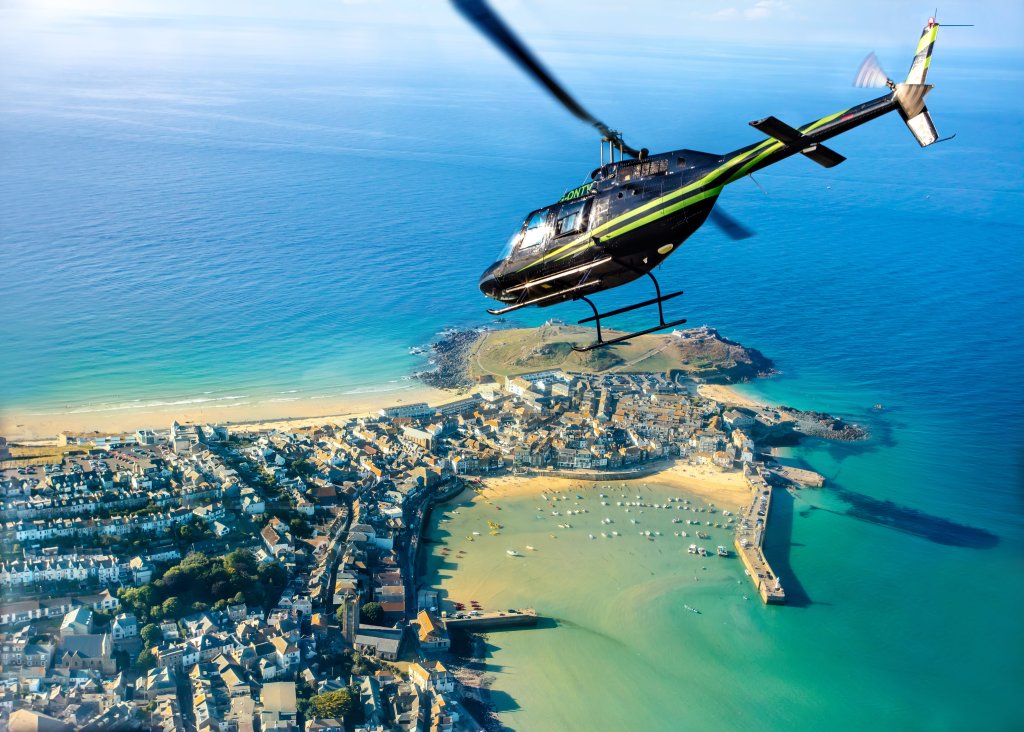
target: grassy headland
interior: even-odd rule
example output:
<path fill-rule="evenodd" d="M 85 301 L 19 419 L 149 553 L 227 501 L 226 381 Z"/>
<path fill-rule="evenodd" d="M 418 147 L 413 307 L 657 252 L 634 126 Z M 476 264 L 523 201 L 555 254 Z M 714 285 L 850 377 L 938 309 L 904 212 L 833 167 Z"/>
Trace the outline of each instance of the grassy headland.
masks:
<path fill-rule="evenodd" d="M 704 381 L 722 383 L 744 381 L 773 372 L 773 362 L 759 352 L 724 338 L 713 328 L 695 328 L 672 334 L 648 334 L 630 341 L 583 353 L 572 350 L 573 346 L 590 344 L 594 337 L 594 329 L 567 325 L 545 325 L 541 327 L 492 331 L 481 334 L 472 347 L 466 350 L 466 376 L 473 382 L 484 376 L 505 376 L 541 370 L 556 369 L 582 373 L 625 372 L 681 373 Z M 620 334 L 614 331 L 604 331 L 608 339 Z"/>

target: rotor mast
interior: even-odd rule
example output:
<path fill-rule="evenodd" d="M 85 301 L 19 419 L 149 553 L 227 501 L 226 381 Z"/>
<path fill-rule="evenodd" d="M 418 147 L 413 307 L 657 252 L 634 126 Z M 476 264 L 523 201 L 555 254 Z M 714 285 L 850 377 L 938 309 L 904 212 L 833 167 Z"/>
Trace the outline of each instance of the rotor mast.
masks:
<path fill-rule="evenodd" d="M 615 163 L 615 151 L 618 150 L 618 157 L 620 161 L 623 160 L 624 150 L 629 147 L 625 145 L 621 132 L 616 130 L 605 128 L 602 132 L 604 133 L 600 145 L 600 158 L 601 166 L 604 167 L 604 153 L 606 143 L 608 148 L 609 163 Z M 634 158 L 643 159 L 647 154 L 647 150 L 644 148 L 635 152 Z"/>

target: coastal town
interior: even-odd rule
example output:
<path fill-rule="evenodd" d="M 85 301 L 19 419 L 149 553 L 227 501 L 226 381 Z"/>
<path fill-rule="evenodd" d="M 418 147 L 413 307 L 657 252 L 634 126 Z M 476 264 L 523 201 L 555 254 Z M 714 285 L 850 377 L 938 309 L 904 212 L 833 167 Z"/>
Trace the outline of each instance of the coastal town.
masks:
<path fill-rule="evenodd" d="M 773 485 L 820 485 L 822 476 L 773 463 L 763 446 L 799 427 L 790 409 L 731 406 L 701 395 L 692 381 L 661 373 L 575 373 L 554 369 L 480 380 L 472 391 L 444 404 L 405 403 L 339 423 L 282 429 L 220 424 L 178 424 L 126 433 L 62 433 L 54 446 L 21 447 L 0 438 L 0 717 L 9 729 L 282 732 L 296 730 L 478 730 L 495 726 L 485 701 L 459 680 L 453 636 L 491 624 L 531 624 L 538 617 L 532 609 L 460 612 L 423 579 L 425 532 L 433 507 L 485 485 L 488 476 L 522 474 L 595 480 L 648 475 L 677 462 L 741 474 L 750 488 L 749 508 L 736 525 L 734 547 L 764 603 L 784 603 L 786 594 L 761 551 Z"/>

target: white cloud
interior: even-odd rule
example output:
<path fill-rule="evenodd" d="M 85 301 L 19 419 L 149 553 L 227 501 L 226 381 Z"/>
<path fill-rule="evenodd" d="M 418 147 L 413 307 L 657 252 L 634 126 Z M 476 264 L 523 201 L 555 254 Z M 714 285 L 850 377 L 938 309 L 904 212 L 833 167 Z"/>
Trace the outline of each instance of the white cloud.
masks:
<path fill-rule="evenodd" d="M 753 20 L 758 20 L 766 18 L 781 11 L 785 11 L 789 10 L 790 6 L 781 0 L 759 0 L 752 6 L 747 8 L 743 11 L 743 15 L 747 18 Z"/>

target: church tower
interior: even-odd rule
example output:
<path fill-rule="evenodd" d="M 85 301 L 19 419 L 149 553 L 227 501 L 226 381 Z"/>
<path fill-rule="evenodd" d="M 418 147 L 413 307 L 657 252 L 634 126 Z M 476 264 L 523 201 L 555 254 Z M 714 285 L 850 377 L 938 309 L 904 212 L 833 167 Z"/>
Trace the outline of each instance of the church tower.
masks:
<path fill-rule="evenodd" d="M 354 645 L 355 636 L 358 631 L 360 614 L 359 599 L 357 595 L 349 592 L 344 595 L 342 604 L 338 609 L 338 613 L 343 639 L 350 645 Z"/>

